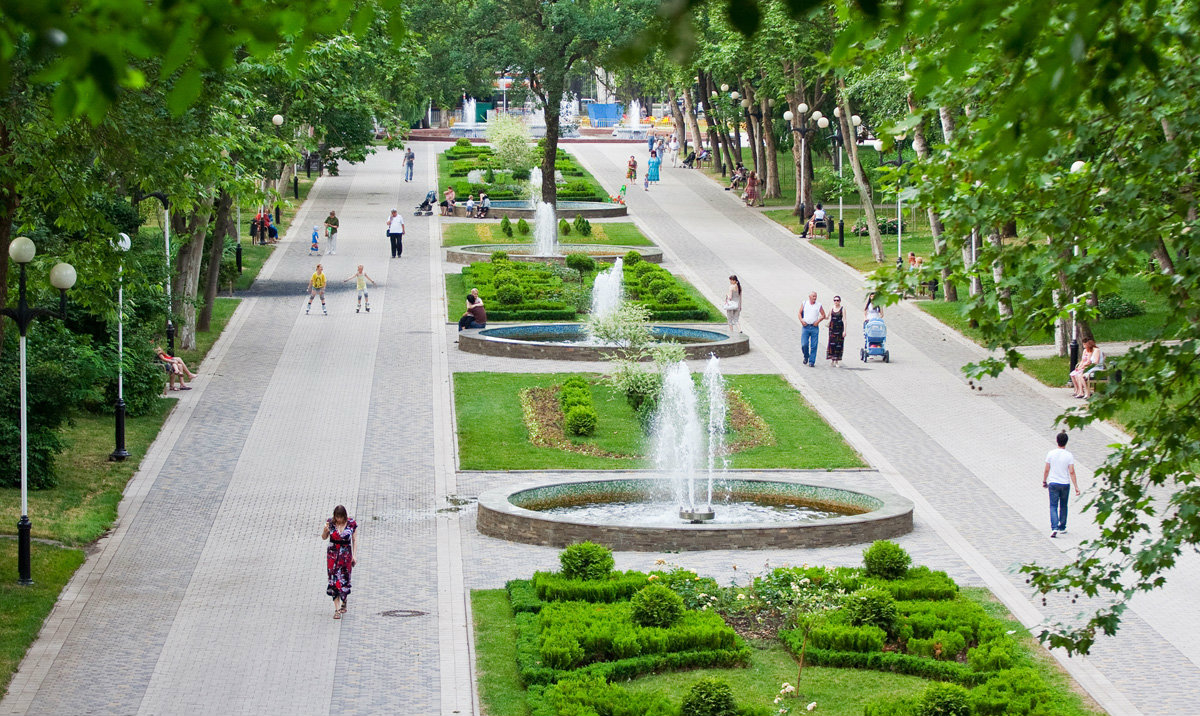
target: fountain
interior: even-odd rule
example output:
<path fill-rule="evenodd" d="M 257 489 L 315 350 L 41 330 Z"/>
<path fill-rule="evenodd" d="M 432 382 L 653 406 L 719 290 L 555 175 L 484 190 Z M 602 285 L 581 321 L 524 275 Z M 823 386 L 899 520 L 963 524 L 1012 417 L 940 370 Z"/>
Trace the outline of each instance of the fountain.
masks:
<path fill-rule="evenodd" d="M 642 125 L 641 118 L 641 106 L 639 101 L 635 99 L 628 104 L 626 122 L 615 127 L 614 128 L 611 136 L 622 139 L 645 139 L 648 129 Z"/>
<path fill-rule="evenodd" d="M 451 137 L 481 138 L 486 136 L 487 130 L 486 123 L 480 124 L 477 120 L 477 101 L 473 98 L 465 98 L 463 103 L 462 120 L 454 124 L 450 129 Z"/>
<path fill-rule="evenodd" d="M 888 491 L 847 490 L 840 486 L 853 479 L 853 473 L 805 475 L 824 484 L 809 484 L 781 479 L 731 478 L 727 476 L 724 437 L 726 427 L 726 397 L 718 360 L 709 358 L 699 392 L 684 362 L 666 367 L 651 437 L 657 477 L 601 479 L 489 489 L 480 494 L 477 527 L 482 534 L 523 543 L 560 546 L 591 539 L 614 549 L 648 551 L 820 547 L 867 542 L 904 535 L 912 530 L 913 505 L 909 500 Z M 707 465 L 701 462 L 707 451 Z"/>
<path fill-rule="evenodd" d="M 603 318 L 617 311 L 622 304 L 623 284 L 623 258 L 617 258 L 612 268 L 598 274 L 593 282 L 591 302 L 591 310 L 589 316 L 591 320 Z"/>

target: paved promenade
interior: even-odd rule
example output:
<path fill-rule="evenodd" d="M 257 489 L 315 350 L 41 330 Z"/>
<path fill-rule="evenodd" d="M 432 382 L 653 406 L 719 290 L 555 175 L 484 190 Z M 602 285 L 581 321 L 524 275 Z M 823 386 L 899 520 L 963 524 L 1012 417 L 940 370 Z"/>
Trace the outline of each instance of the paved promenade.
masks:
<path fill-rule="evenodd" d="M 399 153 L 384 153 L 318 182 L 292 230 L 269 261 L 129 486 L 115 531 L 99 543 L 63 595 L 0 705 L 2 714 L 478 714 L 473 680 L 467 590 L 501 587 L 506 579 L 556 565 L 557 550 L 507 543 L 477 534 L 471 497 L 488 487 L 527 480 L 528 474 L 457 472 L 450 376 L 454 370 L 553 371 L 563 364 L 467 356 L 454 349 L 454 328 L 446 325 L 443 272 L 439 217 L 411 217 L 411 210 L 432 185 L 436 143 L 419 143 L 416 182 L 404 184 Z M 862 306 L 862 277 L 758 215 L 696 172 L 666 167 L 661 185 L 629 194 L 631 217 L 666 251 L 667 265 L 716 301 L 735 272 L 746 288 L 743 322 L 754 352 L 725 364 L 729 372 L 784 374 L 863 455 L 875 470 L 822 478 L 899 490 L 918 505 L 915 531 L 901 541 L 918 562 L 949 571 L 960 583 L 990 586 L 1028 626 L 1073 615 L 1067 600 L 1035 600 L 1014 568 L 1027 560 L 1061 563 L 1094 528 L 1074 503 L 1069 537 L 1049 540 L 1041 464 L 1067 396 L 1020 376 L 1003 376 L 972 392 L 957 369 L 984 353 L 909 305 L 887 310 L 892 364 L 801 367 L 796 310 L 810 287 L 826 302 L 839 292 L 852 312 Z M 1062 660 L 1084 687 L 1114 714 L 1200 714 L 1195 702 L 1200 646 L 1200 570 L 1191 556 L 1174 571 L 1170 588 L 1136 603 L 1117 638 L 1100 642 L 1091 658 Z M 617 555 L 618 568 L 647 568 L 660 557 L 718 578 L 743 580 L 769 563 L 857 564 L 862 547 L 817 550 Z M 335 622 L 325 590 L 321 520 L 341 502 L 360 523 L 360 560 L 346 618 Z M 332 210 L 343 220 L 338 255 L 320 257 L 330 278 L 329 315 L 304 314 L 304 288 L 316 262 L 307 255 L 307 229 Z M 570 147 L 612 192 L 620 183 L 632 144 Z M 1071 436 L 1085 486 L 1116 432 L 1092 428 Z M 340 283 L 361 262 L 380 285 L 371 289 L 371 313 L 355 314 L 353 285 Z M 383 222 L 394 206 L 408 221 L 403 259 L 390 259 Z M 857 356 L 857 339 L 851 329 L 846 357 Z M 572 362 L 570 370 L 601 368 Z"/>

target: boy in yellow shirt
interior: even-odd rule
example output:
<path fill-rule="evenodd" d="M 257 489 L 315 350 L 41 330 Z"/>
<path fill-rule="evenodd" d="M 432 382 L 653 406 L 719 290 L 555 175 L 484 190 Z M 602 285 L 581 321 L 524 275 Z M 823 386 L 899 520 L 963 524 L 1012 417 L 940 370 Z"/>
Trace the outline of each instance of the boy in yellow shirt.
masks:
<path fill-rule="evenodd" d="M 308 302 L 306 308 L 306 315 L 309 313 L 314 296 L 319 295 L 323 314 L 327 315 L 325 296 L 326 277 L 323 271 L 322 265 L 318 264 L 314 273 L 312 274 L 308 288 L 309 292 Z"/>
<path fill-rule="evenodd" d="M 366 299 L 366 312 L 370 313 L 369 294 L 365 283 L 369 280 L 373 286 L 377 283 L 365 273 L 363 264 L 359 264 L 357 268 L 357 272 L 350 277 L 343 280 L 343 284 L 351 280 L 355 280 L 358 300 L 356 307 L 356 313 L 360 312 L 364 298 Z"/>

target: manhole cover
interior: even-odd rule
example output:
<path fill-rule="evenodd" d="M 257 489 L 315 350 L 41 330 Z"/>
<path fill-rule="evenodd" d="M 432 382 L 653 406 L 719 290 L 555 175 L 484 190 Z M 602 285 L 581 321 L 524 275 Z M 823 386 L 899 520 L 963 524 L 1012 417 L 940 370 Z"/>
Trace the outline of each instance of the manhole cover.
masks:
<path fill-rule="evenodd" d="M 380 616 L 387 617 L 393 617 L 406 618 L 423 616 L 429 614 L 426 612 L 417 610 L 401 609 L 396 609 L 392 610 L 388 610 L 380 613 Z"/>

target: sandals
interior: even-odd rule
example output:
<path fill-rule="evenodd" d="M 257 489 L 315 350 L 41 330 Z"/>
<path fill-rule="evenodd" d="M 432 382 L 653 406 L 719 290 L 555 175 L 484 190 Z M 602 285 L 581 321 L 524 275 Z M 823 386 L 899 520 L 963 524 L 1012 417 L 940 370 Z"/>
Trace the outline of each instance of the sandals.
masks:
<path fill-rule="evenodd" d="M 186 385 L 181 385 L 178 390 L 189 390 L 193 389 L 190 386 Z"/>
<path fill-rule="evenodd" d="M 336 609 L 333 615 L 333 619 L 341 619 L 342 617 L 342 611 Z"/>

